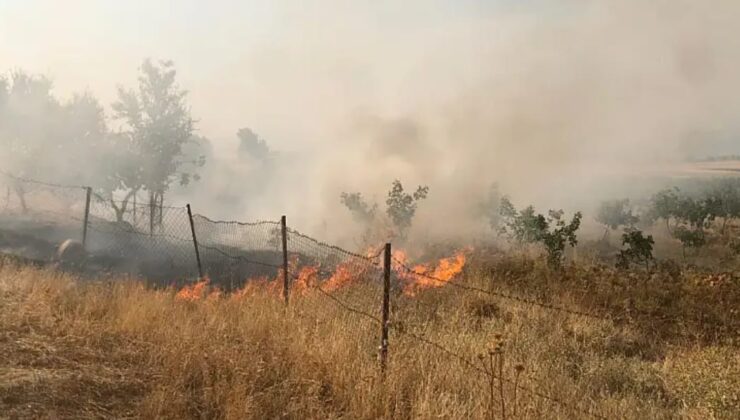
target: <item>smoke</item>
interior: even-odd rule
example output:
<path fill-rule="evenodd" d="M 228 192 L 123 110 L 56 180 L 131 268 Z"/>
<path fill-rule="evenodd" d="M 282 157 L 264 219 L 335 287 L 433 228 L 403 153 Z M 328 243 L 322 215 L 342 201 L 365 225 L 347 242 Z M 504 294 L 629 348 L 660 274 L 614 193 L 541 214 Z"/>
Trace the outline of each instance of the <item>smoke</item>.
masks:
<path fill-rule="evenodd" d="M 392 180 L 400 179 L 409 190 L 421 184 L 430 186 L 429 199 L 421 203 L 412 236 L 431 239 L 473 234 L 486 226 L 475 212 L 493 181 L 518 204 L 579 210 L 601 199 L 631 194 L 650 180 L 648 174 L 686 157 L 738 152 L 738 135 L 740 40 L 736 26 L 740 3 L 730 0 L 714 0 L 710 6 L 692 0 L 502 1 L 490 5 L 471 0 L 456 2 L 351 2 L 325 1 L 306 6 L 283 1 L 249 11 L 233 2 L 191 8 L 213 24 L 198 38 L 188 34 L 189 45 L 145 31 L 153 39 L 139 53 L 138 43 L 115 42 L 111 49 L 131 58 L 150 54 L 174 59 L 202 133 L 216 146 L 211 165 L 229 168 L 204 178 L 190 198 L 203 200 L 209 211 L 217 212 L 223 202 L 225 216 L 242 219 L 275 218 L 285 213 L 298 229 L 346 243 L 359 232 L 338 200 L 342 191 L 358 191 L 382 205 Z M 235 158 L 237 128 L 254 128 L 277 153 L 269 168 Z M 106 92 L 122 80 L 109 81 L 100 67 L 90 67 L 69 79 L 82 80 L 109 103 Z M 53 71 L 61 85 L 68 63 L 57 57 Z M 0 41 L 0 55 L 10 43 L 23 45 L 22 39 Z M 84 14 L 92 20 L 98 7 L 82 2 L 95 9 Z M 120 75 L 120 58 L 110 75 Z M 142 12 L 165 13 L 138 5 Z M 133 73 L 136 60 L 126 63 Z"/>

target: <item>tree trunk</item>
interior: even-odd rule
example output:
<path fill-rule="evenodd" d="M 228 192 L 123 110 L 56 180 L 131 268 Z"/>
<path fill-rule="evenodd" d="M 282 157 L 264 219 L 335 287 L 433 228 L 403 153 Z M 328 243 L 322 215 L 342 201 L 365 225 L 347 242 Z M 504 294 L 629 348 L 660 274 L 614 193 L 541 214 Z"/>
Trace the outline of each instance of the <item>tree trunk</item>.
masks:
<path fill-rule="evenodd" d="M 111 200 L 110 198 L 111 205 L 116 213 L 117 222 L 123 222 L 127 207 L 128 203 L 132 196 L 135 196 L 137 189 L 131 189 L 124 198 L 121 203 L 121 208 L 117 207 L 111 193 Z"/>

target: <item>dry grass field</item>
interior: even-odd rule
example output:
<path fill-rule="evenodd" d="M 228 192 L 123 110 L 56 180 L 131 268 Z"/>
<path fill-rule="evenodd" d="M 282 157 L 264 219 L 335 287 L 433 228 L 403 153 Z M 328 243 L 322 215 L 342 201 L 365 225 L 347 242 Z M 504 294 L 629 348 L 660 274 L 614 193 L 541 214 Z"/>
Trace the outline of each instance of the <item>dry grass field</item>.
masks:
<path fill-rule="evenodd" d="M 154 290 L 132 280 L 81 281 L 73 276 L 7 262 L 0 267 L 0 418 L 219 418 L 232 419 L 305 418 L 328 419 L 418 418 L 473 419 L 504 418 L 740 418 L 740 356 L 737 333 L 740 292 L 737 277 L 661 272 L 646 280 L 641 273 L 622 273 L 600 266 L 570 266 L 560 273 L 550 273 L 538 261 L 512 255 L 468 267 L 460 283 L 592 313 L 599 307 L 604 318 L 590 317 L 447 286 L 423 291 L 414 297 L 393 296 L 389 362 L 384 380 L 380 373 L 377 358 L 380 330 L 378 323 L 341 306 L 317 290 L 294 296 L 288 309 L 272 293 L 222 294 L 205 289 L 189 299 L 179 299 L 176 290 Z M 333 297 L 375 315 L 376 286 L 359 283 L 336 291 Z"/>

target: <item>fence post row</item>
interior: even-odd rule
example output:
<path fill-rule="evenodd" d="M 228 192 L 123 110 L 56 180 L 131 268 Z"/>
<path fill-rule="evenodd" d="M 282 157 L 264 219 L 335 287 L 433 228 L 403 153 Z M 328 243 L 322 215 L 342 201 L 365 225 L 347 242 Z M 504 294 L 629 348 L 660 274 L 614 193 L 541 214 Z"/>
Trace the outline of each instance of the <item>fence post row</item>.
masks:
<path fill-rule="evenodd" d="M 86 193 L 86 198 L 85 211 L 83 221 L 82 243 L 83 249 L 86 249 L 86 245 L 88 228 L 89 217 L 91 198 L 92 191 L 91 187 L 85 187 Z"/>
<path fill-rule="evenodd" d="M 288 304 L 289 294 L 288 263 L 287 240 L 287 228 L 286 217 L 284 214 L 281 218 L 281 232 L 282 240 L 283 262 L 283 297 L 286 305 Z"/>
<path fill-rule="evenodd" d="M 191 230 L 192 238 L 194 245 L 195 253 L 198 267 L 199 279 L 203 279 L 204 278 L 201 261 L 200 257 L 198 244 L 193 220 L 191 208 L 190 204 L 186 205 Z"/>
<path fill-rule="evenodd" d="M 382 311 L 381 335 L 380 358 L 380 365 L 381 371 L 384 375 L 385 373 L 387 363 L 388 347 L 389 319 L 390 278 L 391 268 L 391 243 L 385 243 L 384 262 L 383 292 Z"/>

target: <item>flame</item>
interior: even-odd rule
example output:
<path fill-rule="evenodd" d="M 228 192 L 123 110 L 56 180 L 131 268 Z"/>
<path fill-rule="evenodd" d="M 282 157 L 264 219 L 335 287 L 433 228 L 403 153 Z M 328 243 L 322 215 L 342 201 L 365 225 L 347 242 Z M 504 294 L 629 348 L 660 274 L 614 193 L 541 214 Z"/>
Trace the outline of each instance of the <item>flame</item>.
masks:
<path fill-rule="evenodd" d="M 309 289 L 312 285 L 317 283 L 319 276 L 319 266 L 307 266 L 302 268 L 299 272 L 297 278 L 293 282 L 291 286 L 291 294 L 298 294 L 303 295 L 307 294 Z"/>
<path fill-rule="evenodd" d="M 329 292 L 345 287 L 357 279 L 361 277 L 361 274 L 356 271 L 358 270 L 350 270 L 350 262 L 344 262 L 339 264 L 330 278 L 321 285 L 322 290 Z"/>
<path fill-rule="evenodd" d="M 413 265 L 409 263 L 410 258 L 404 250 L 393 250 L 392 268 L 400 282 L 402 293 L 410 297 L 416 296 L 421 290 L 443 287 L 462 272 L 467 261 L 466 253 L 469 249 L 457 251 L 454 255 L 433 262 Z M 322 282 L 321 269 L 320 265 L 309 265 L 298 269 L 298 259 L 293 259 L 290 265 L 289 272 L 298 274 L 291 281 L 290 295 L 303 296 L 307 295 L 315 285 L 320 285 L 323 291 L 332 292 L 349 286 L 365 278 L 369 267 L 357 265 L 355 261 L 350 260 L 339 263 L 332 274 Z M 283 272 L 281 268 L 275 277 L 261 276 L 249 278 L 241 289 L 235 290 L 230 295 L 231 299 L 239 300 L 259 294 L 265 294 L 276 297 L 282 296 L 283 286 Z M 176 299 L 192 302 L 205 299 L 212 300 L 220 298 L 223 294 L 221 290 L 216 288 L 209 292 L 209 280 L 205 279 L 182 289 L 176 294 Z M 367 251 L 374 256 L 378 248 Z"/>
<path fill-rule="evenodd" d="M 264 291 L 270 294 L 279 294 L 283 283 L 278 283 L 277 279 L 271 280 L 266 276 L 258 276 L 260 277 L 251 278 L 247 280 L 242 288 L 232 292 L 232 298 L 239 300 L 244 298 L 253 296 L 263 291 Z M 281 272 L 279 273 L 278 278 L 282 278 Z"/>
<path fill-rule="evenodd" d="M 394 253 L 396 269 L 403 284 L 402 288 L 403 292 L 406 296 L 416 296 L 418 292 L 425 289 L 443 287 L 449 282 L 462 272 L 467 260 L 465 251 L 459 251 L 451 257 L 443 258 L 436 262 L 436 264 L 418 264 L 410 268 L 412 271 L 406 270 L 408 258 L 404 251 L 400 250 Z"/>
<path fill-rule="evenodd" d="M 209 278 L 204 278 L 204 279 L 192 285 L 186 285 L 175 295 L 175 299 L 179 300 L 192 302 L 197 301 L 205 297 L 207 291 L 207 287 L 209 283 Z"/>

